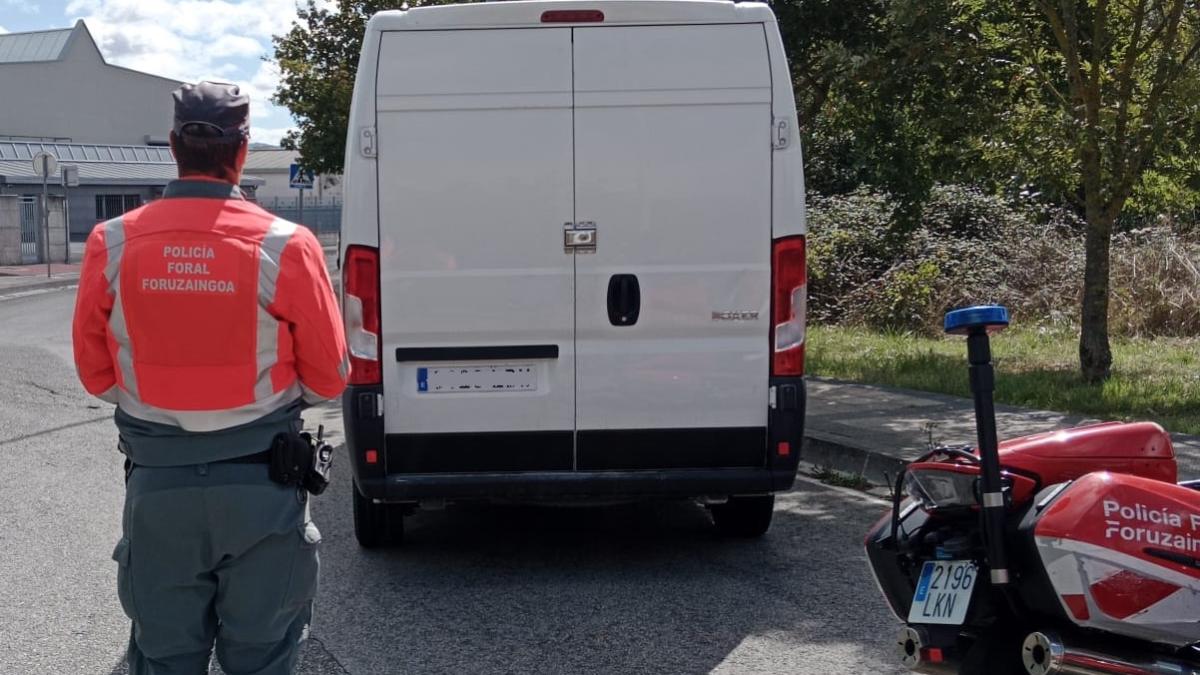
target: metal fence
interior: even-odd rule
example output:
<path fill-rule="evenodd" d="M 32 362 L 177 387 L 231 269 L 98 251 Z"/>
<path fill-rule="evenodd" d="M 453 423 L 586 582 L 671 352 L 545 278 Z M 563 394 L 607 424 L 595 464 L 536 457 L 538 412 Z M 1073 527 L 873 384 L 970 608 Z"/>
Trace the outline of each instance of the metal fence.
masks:
<path fill-rule="evenodd" d="M 281 218 L 307 226 L 317 234 L 322 241 L 328 244 L 336 243 L 341 224 L 342 204 L 341 199 L 318 199 L 305 197 L 302 210 L 298 200 L 294 198 L 285 199 L 275 198 L 260 200 L 258 205 Z"/>
<path fill-rule="evenodd" d="M 21 256 L 23 265 L 37 263 L 42 261 L 42 242 L 38 202 L 36 197 L 21 197 L 20 202 L 21 246 Z"/>

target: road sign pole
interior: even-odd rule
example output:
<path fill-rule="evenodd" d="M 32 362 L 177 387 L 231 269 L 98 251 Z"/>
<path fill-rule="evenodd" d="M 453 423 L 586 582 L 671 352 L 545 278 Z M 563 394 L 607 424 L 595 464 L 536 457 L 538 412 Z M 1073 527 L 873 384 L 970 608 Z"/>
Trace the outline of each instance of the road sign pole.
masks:
<path fill-rule="evenodd" d="M 43 222 L 44 240 L 44 246 L 46 265 L 47 278 L 51 277 L 50 231 L 49 226 L 48 182 L 48 176 L 46 172 L 42 173 L 42 189 L 41 206 Z"/>
<path fill-rule="evenodd" d="M 34 170 L 42 179 L 42 191 L 40 207 L 41 228 L 43 239 L 43 248 L 47 269 L 47 278 L 51 276 L 50 234 L 49 223 L 48 184 L 49 177 L 58 171 L 58 160 L 51 154 L 43 151 L 36 154 L 32 159 Z"/>
<path fill-rule="evenodd" d="M 289 168 L 289 187 L 299 190 L 299 197 L 298 224 L 303 224 L 304 194 L 306 188 L 312 188 L 314 183 L 314 177 L 312 172 L 304 169 L 299 163 L 292 163 Z"/>
<path fill-rule="evenodd" d="M 64 252 L 64 264 L 71 264 L 70 229 L 70 205 L 67 190 L 64 186 L 63 193 L 63 214 Z"/>
<path fill-rule="evenodd" d="M 78 165 L 61 165 L 63 196 L 64 263 L 69 265 L 71 261 L 70 232 L 70 213 L 69 188 L 79 187 Z"/>

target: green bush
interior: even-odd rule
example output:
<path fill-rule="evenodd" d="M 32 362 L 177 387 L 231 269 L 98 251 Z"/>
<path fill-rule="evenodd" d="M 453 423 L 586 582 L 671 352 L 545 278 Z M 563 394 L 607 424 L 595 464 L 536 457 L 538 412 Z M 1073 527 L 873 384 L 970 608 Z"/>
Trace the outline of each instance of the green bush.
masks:
<path fill-rule="evenodd" d="M 889 269 L 876 290 L 865 299 L 863 321 L 875 327 L 893 331 L 919 331 L 930 324 L 930 310 L 934 306 L 945 277 L 945 272 L 941 264 L 946 261 L 926 259 L 922 260 L 906 260 Z"/>
<path fill-rule="evenodd" d="M 896 225 L 898 205 L 887 196 L 860 191 L 848 195 L 815 200 L 810 209 L 810 315 L 817 322 L 863 325 L 879 329 L 932 333 L 946 309 L 977 299 L 995 299 L 992 282 L 1003 264 L 991 243 L 1024 223 L 1000 200 L 974 189 L 957 186 L 936 186 L 922 211 L 917 229 L 908 231 Z"/>
<path fill-rule="evenodd" d="M 937 186 L 922 209 L 917 227 L 909 230 L 896 225 L 897 204 L 886 195 L 860 191 L 844 196 L 814 199 L 809 210 L 810 316 L 814 322 L 864 326 L 879 330 L 936 335 L 946 310 L 972 304 L 996 302 L 1009 306 L 1015 320 L 1029 325 L 1072 327 L 1077 326 L 1083 273 L 1083 229 L 1077 218 L 1065 211 L 1008 204 L 1003 200 L 966 186 Z M 1132 336 L 1192 336 L 1200 332 L 1200 233 L 1164 224 L 1115 236 L 1112 244 L 1110 321 L 1113 334 Z"/>
<path fill-rule="evenodd" d="M 897 207 L 889 196 L 861 190 L 847 195 L 815 198 L 807 211 L 810 232 L 819 234 L 809 236 L 807 250 L 809 306 L 810 317 L 819 322 L 836 323 L 844 319 L 848 306 L 847 291 L 865 286 L 877 279 L 896 262 L 896 246 L 902 241 L 891 229 Z"/>
<path fill-rule="evenodd" d="M 1019 228 L 1028 224 L 1026 215 L 1017 211 L 1001 197 L 986 194 L 974 186 L 942 185 L 934 188 L 921 211 L 920 229 L 937 237 L 983 241 L 992 241 L 1014 228 Z"/>
<path fill-rule="evenodd" d="M 1112 298 L 1110 302 L 1110 322 L 1115 333 L 1132 336 L 1160 336 L 1187 337 L 1200 335 L 1200 236 L 1194 233 L 1181 235 L 1166 227 L 1160 226 L 1117 235 L 1113 242 L 1113 262 L 1111 268 Z"/>

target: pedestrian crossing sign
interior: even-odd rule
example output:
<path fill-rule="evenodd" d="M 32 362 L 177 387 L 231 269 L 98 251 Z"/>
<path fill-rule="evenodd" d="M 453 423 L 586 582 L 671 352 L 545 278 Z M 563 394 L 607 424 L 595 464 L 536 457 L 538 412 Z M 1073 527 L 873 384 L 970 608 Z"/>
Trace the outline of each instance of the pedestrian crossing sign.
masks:
<path fill-rule="evenodd" d="M 299 164 L 291 163 L 289 169 L 289 184 L 291 188 L 304 189 L 312 189 L 314 185 L 314 171 L 302 169 Z"/>

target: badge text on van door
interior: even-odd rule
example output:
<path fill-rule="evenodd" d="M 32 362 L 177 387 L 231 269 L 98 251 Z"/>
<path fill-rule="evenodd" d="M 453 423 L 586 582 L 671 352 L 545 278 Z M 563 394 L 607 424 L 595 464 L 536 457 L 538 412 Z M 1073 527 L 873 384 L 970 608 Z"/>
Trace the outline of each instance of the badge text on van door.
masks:
<path fill-rule="evenodd" d="M 755 311 L 712 311 L 712 321 L 757 321 L 761 312 Z"/>

